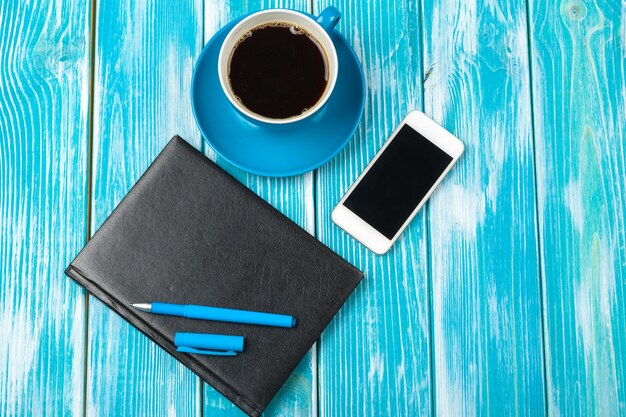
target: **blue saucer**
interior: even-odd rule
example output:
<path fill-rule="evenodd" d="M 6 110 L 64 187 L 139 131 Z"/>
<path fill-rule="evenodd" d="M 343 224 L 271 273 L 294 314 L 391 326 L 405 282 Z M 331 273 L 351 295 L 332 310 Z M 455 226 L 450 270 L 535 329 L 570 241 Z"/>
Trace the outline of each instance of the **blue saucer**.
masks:
<path fill-rule="evenodd" d="M 194 69 L 191 90 L 192 107 L 196 121 L 204 137 L 212 148 L 222 157 L 239 168 L 258 175 L 283 177 L 301 174 L 317 168 L 335 156 L 347 143 L 356 129 L 364 108 L 366 87 L 362 70 L 356 56 L 344 37 L 335 30 L 331 36 L 336 47 L 339 63 L 338 77 L 335 88 L 324 108 L 316 115 L 291 128 L 275 129 L 255 125 L 243 118 L 232 106 L 222 91 L 217 72 L 217 61 L 220 48 L 227 33 L 240 19 L 230 23 L 217 32 L 204 48 Z"/>

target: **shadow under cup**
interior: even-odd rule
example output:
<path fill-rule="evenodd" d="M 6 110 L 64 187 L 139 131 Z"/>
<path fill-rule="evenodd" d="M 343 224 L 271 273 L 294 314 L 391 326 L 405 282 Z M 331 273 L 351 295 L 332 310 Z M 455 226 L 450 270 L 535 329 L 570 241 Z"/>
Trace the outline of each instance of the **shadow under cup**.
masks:
<path fill-rule="evenodd" d="M 338 61 L 335 47 L 329 35 L 340 18 L 339 12 L 333 7 L 324 10 L 316 20 L 308 15 L 292 10 L 276 9 L 261 11 L 246 17 L 229 32 L 222 45 L 218 59 L 218 73 L 221 86 L 227 98 L 239 113 L 253 123 L 272 126 L 292 126 L 318 113 L 326 103 L 335 86 L 338 70 Z"/>

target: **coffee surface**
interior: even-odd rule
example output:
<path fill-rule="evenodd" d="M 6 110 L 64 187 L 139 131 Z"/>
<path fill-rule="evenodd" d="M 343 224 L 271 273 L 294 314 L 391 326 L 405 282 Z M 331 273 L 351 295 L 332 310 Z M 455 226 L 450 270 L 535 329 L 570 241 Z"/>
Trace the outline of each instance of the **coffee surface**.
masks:
<path fill-rule="evenodd" d="M 314 106 L 322 96 L 327 86 L 327 63 L 324 51 L 316 40 L 309 34 L 286 22 L 276 22 L 257 27 L 243 37 L 233 51 L 230 59 L 229 78 L 232 90 L 244 106 L 253 112 L 269 118 L 282 119 L 299 115 Z"/>

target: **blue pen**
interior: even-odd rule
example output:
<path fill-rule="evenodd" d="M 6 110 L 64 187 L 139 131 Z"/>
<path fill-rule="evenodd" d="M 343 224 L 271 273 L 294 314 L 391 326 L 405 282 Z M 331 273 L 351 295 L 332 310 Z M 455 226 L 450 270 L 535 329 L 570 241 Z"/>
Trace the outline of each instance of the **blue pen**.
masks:
<path fill-rule="evenodd" d="M 158 314 L 184 317 L 194 319 L 228 322 L 246 324 L 291 328 L 295 327 L 296 319 L 290 315 L 286 315 L 249 311 L 197 305 L 186 305 L 154 302 L 152 303 L 141 303 L 131 304 L 131 306 L 143 311 Z"/>
<path fill-rule="evenodd" d="M 180 332 L 176 332 L 174 339 L 174 343 L 177 347 L 177 351 L 182 352 L 200 355 L 221 356 L 236 356 L 238 352 L 244 351 L 244 337 L 240 336 L 213 334 L 190 333 Z"/>

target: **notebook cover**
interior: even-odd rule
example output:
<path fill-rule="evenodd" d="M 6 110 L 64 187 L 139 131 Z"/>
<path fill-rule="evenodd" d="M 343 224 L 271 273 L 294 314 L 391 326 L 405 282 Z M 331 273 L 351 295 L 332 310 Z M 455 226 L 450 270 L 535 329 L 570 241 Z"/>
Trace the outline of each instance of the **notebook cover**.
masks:
<path fill-rule="evenodd" d="M 258 416 L 263 411 L 361 279 L 363 274 L 263 200 L 179 137 L 174 137 L 67 269 L 65 273 L 118 313 L 249 415 Z M 297 318 L 299 324 L 293 329 L 286 329 L 195 320 L 145 313 L 129 307 L 130 303 L 153 301 L 206 305 L 289 314 Z M 178 353 L 173 343 L 174 333 L 184 332 L 245 335 L 245 351 L 234 357 L 216 357 Z"/>

